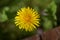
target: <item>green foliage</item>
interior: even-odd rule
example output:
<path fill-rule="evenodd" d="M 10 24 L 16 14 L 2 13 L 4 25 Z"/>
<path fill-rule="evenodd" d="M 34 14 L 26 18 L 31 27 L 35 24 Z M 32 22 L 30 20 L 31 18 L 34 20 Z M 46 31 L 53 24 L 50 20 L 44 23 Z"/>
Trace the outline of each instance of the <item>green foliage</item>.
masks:
<path fill-rule="evenodd" d="M 44 10 L 46 15 L 42 17 L 44 22 L 43 23 L 43 27 L 45 31 L 52 29 L 54 25 L 55 27 L 56 23 L 56 16 L 55 12 L 56 14 L 56 9 L 57 7 L 54 1 L 52 1 L 45 10 Z"/>
<path fill-rule="evenodd" d="M 6 19 L 8 19 L 6 14 L 2 13 L 4 14 L 0 14 L 0 22 L 4 22 L 8 20 Z"/>
<path fill-rule="evenodd" d="M 34 6 L 37 6 L 41 8 L 41 9 L 45 9 L 51 2 L 53 0 L 33 0 L 32 3 Z"/>
<path fill-rule="evenodd" d="M 53 26 L 52 21 L 47 18 L 48 17 L 44 17 L 44 24 L 43 22 L 44 27 L 43 25 L 44 31 L 47 31 L 53 28 Z"/>
<path fill-rule="evenodd" d="M 0 14 L 0 22 L 4 22 L 8 20 L 8 18 L 5 11 L 9 10 L 6 8 L 7 9 L 3 9 L 3 10 Z"/>
<path fill-rule="evenodd" d="M 60 4 L 60 0 L 53 0 L 58 4 Z"/>

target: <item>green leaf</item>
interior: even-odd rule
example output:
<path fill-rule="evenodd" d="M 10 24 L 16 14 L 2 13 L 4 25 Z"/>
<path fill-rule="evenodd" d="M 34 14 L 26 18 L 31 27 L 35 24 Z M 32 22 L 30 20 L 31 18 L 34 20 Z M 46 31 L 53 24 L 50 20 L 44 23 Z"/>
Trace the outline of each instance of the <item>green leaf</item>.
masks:
<path fill-rule="evenodd" d="M 2 12 L 0 14 L 0 22 L 4 22 L 8 20 L 8 18 L 6 14 L 6 10 L 7 11 L 10 9 L 8 7 L 4 7 L 2 10 Z"/>
<path fill-rule="evenodd" d="M 45 17 L 44 16 L 44 21 L 43 25 L 44 31 L 47 31 L 53 28 L 53 26 L 52 21 Z"/>
<path fill-rule="evenodd" d="M 5 13 L 1 14 L 0 12 L 0 22 L 4 22 L 8 20 L 6 19 L 8 19 L 6 14 Z"/>

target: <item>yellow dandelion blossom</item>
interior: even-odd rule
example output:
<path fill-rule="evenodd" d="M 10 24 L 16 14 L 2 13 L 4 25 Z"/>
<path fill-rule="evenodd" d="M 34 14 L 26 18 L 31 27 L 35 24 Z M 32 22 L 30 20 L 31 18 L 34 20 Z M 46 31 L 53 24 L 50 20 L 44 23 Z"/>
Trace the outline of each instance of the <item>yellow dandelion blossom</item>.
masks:
<path fill-rule="evenodd" d="M 31 8 L 27 7 L 28 8 L 20 8 L 22 9 L 17 12 L 17 16 L 15 18 L 15 23 L 17 27 L 18 25 L 19 29 L 22 29 L 26 31 L 33 31 L 35 29 L 37 28 L 35 27 L 39 27 L 40 22 L 39 24 L 40 18 L 39 20 L 40 16 L 38 13 L 38 12 Z"/>

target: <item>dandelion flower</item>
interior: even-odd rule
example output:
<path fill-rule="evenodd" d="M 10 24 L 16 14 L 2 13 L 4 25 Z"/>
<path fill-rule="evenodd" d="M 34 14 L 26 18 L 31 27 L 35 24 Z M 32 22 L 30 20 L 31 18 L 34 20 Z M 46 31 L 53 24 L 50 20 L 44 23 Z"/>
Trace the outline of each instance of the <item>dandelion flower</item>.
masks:
<path fill-rule="evenodd" d="M 28 8 L 20 8 L 22 9 L 17 12 L 17 16 L 15 18 L 15 23 L 17 27 L 18 25 L 19 29 L 22 29 L 26 31 L 33 31 L 35 29 L 37 28 L 35 27 L 39 27 L 40 22 L 39 24 L 40 18 L 39 20 L 40 16 L 38 13 L 38 12 L 31 8 L 27 7 Z"/>

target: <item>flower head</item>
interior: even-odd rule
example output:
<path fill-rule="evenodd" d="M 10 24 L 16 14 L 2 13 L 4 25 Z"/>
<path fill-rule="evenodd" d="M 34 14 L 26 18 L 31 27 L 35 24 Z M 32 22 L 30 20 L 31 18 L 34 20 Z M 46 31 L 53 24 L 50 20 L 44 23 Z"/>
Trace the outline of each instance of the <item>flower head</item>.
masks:
<path fill-rule="evenodd" d="M 40 16 L 37 12 L 38 11 L 36 11 L 33 9 L 28 7 L 26 8 L 20 8 L 22 9 L 17 12 L 17 16 L 15 18 L 15 23 L 17 27 L 18 25 L 19 29 L 22 29 L 26 31 L 34 31 L 32 30 L 36 29 L 36 27 L 39 27 L 40 22 L 39 24 L 40 18 L 39 20 Z"/>

